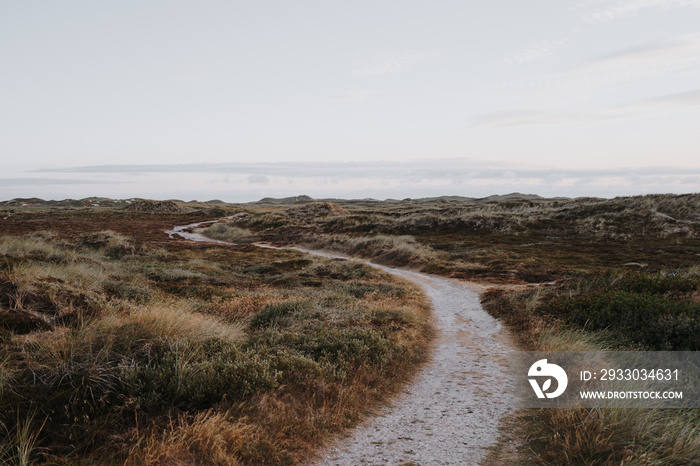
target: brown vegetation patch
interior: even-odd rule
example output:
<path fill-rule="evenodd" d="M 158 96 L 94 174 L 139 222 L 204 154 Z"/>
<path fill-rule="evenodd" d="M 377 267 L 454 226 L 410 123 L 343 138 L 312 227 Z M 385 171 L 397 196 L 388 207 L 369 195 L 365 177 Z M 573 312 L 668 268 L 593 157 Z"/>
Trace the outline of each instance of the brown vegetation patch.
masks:
<path fill-rule="evenodd" d="M 0 462 L 43 461 L 52 463 L 207 464 L 293 464 L 306 458 L 330 436 L 356 423 L 362 416 L 396 390 L 425 359 L 430 334 L 428 310 L 419 292 L 383 273 L 357 263 L 308 258 L 300 252 L 268 250 L 249 245 L 237 247 L 200 244 L 167 238 L 163 230 L 200 219 L 186 216 L 154 216 L 125 210 L 91 211 L 22 213 L 7 221 L 0 240 L 0 426 Z"/>

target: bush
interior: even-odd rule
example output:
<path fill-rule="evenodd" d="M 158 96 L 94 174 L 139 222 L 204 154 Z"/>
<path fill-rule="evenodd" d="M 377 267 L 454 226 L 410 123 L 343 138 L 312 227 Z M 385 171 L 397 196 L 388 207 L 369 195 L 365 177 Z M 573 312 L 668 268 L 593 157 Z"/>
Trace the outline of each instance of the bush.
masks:
<path fill-rule="evenodd" d="M 122 378 L 129 387 L 128 396 L 137 397 L 142 408 L 147 411 L 156 413 L 169 406 L 190 409 L 209 407 L 225 399 L 233 402 L 241 401 L 250 395 L 260 391 L 267 391 L 277 386 L 278 372 L 274 370 L 271 361 L 250 350 L 244 351 L 232 344 L 219 341 L 213 341 L 207 344 L 173 343 L 161 346 L 152 351 L 147 364 L 128 366 L 122 369 Z"/>
<path fill-rule="evenodd" d="M 569 291 L 552 298 L 539 309 L 541 313 L 558 317 L 568 323 L 593 331 L 605 330 L 611 332 L 622 344 L 639 345 L 650 350 L 689 351 L 700 351 L 700 303 L 693 303 L 688 295 L 698 289 L 698 281 L 696 277 L 671 276 L 662 274 L 638 274 L 620 277 L 607 275 L 588 283 L 584 290 L 577 292 L 576 287 L 581 288 L 581 282 L 570 285 Z"/>
<path fill-rule="evenodd" d="M 266 305 L 262 310 L 251 319 L 251 328 L 259 328 L 277 325 L 281 322 L 282 319 L 293 314 L 303 312 L 309 308 L 309 303 L 305 301 L 292 301 Z"/>
<path fill-rule="evenodd" d="M 138 286 L 131 283 L 119 280 L 110 280 L 104 283 L 104 290 L 115 297 L 130 300 L 142 304 L 144 304 L 150 300 L 153 296 L 152 290 L 145 286 Z"/>
<path fill-rule="evenodd" d="M 249 230 L 236 227 L 226 223 L 215 223 L 205 230 L 203 235 L 213 239 L 230 243 L 243 243 L 256 241 L 255 240 L 253 233 Z"/>
<path fill-rule="evenodd" d="M 80 245 L 101 251 L 107 256 L 113 258 L 120 258 L 126 255 L 134 254 L 136 250 L 131 239 L 124 235 L 110 230 L 106 230 L 95 234 L 86 236 L 81 240 Z"/>
<path fill-rule="evenodd" d="M 342 368 L 348 368 L 358 366 L 362 364 L 382 364 L 391 348 L 389 341 L 378 330 L 372 329 L 351 327 L 343 328 L 322 328 L 315 334 L 315 338 L 300 342 L 296 347 L 315 360 L 326 362 Z"/>
<path fill-rule="evenodd" d="M 353 282 L 342 287 L 342 290 L 356 298 L 363 298 L 369 294 L 374 294 L 378 296 L 401 298 L 405 297 L 407 294 L 406 288 L 392 284 L 380 283 L 375 284 L 373 283 L 361 283 Z"/>

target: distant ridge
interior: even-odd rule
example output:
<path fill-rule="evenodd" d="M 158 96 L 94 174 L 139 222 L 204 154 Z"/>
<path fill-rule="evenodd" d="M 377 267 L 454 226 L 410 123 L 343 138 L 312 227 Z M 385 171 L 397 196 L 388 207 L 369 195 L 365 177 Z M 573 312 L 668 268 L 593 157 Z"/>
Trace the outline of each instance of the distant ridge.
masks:
<path fill-rule="evenodd" d="M 515 192 L 507 194 L 501 195 L 493 195 L 478 199 L 484 201 L 495 201 L 499 202 L 506 201 L 519 200 L 534 201 L 547 200 L 539 195 L 533 194 L 526 194 Z"/>
<path fill-rule="evenodd" d="M 425 203 L 434 202 L 496 202 L 519 201 L 558 201 L 571 200 L 571 198 L 563 197 L 547 198 L 534 194 L 527 194 L 516 192 L 500 195 L 493 195 L 482 198 L 478 198 L 455 195 L 450 195 L 433 197 L 415 198 L 395 199 L 389 198 L 383 201 L 371 198 L 357 199 L 350 199 L 328 198 L 315 199 L 307 195 L 294 196 L 283 198 L 276 198 L 266 197 L 254 203 L 275 204 L 294 204 L 312 202 L 332 202 L 341 204 L 345 202 L 394 202 L 392 203 L 405 202 Z"/>
<path fill-rule="evenodd" d="M 432 197 L 397 199 L 388 198 L 384 200 L 370 198 L 356 199 L 327 198 L 317 199 L 305 194 L 281 198 L 266 197 L 257 201 L 247 202 L 228 202 L 217 199 L 201 202 L 195 200 L 187 202 L 179 199 L 159 200 L 151 200 L 138 198 L 120 199 L 114 199 L 102 197 L 90 197 L 82 199 L 46 200 L 34 197 L 28 198 L 17 198 L 0 202 L 0 206 L 13 207 L 85 208 L 94 207 L 102 207 L 123 208 L 133 211 L 157 213 L 188 213 L 196 210 L 246 204 L 291 205 L 297 205 L 318 202 L 329 202 L 341 205 L 348 203 L 366 203 L 371 204 L 384 202 L 391 203 L 409 202 L 414 203 L 422 203 L 509 202 L 538 202 L 555 201 L 564 202 L 573 200 L 568 197 L 560 197 L 546 198 L 536 194 L 527 194 L 515 192 L 507 194 L 498 194 L 480 198 L 451 195 Z M 595 200 L 599 198 L 578 198 Z"/>
<path fill-rule="evenodd" d="M 181 202 L 177 202 L 173 200 L 162 201 L 138 200 L 124 208 L 127 210 L 144 213 L 159 214 L 181 214 L 190 213 L 194 211 L 192 208 L 181 205 Z"/>
<path fill-rule="evenodd" d="M 47 200 L 35 198 L 17 198 L 10 200 L 0 201 L 0 205 L 15 207 L 29 206 L 36 207 L 70 207 L 74 208 L 83 207 L 118 207 L 127 205 L 134 200 L 116 200 L 108 198 L 98 197 L 90 197 L 78 200 L 74 199 L 54 200 Z"/>
<path fill-rule="evenodd" d="M 275 198 L 267 197 L 255 202 L 258 203 L 263 203 L 286 204 L 291 204 L 298 203 L 311 202 L 315 199 L 307 195 L 298 195 L 300 196 L 295 196 L 283 198 Z"/>

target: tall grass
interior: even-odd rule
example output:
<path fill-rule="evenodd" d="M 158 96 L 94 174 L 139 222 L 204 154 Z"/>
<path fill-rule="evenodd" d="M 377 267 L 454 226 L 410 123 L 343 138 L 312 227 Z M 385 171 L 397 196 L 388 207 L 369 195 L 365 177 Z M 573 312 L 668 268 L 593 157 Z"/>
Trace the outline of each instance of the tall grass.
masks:
<path fill-rule="evenodd" d="M 217 240 L 232 243 L 244 243 L 256 241 L 254 234 L 249 230 L 241 228 L 225 223 L 215 223 L 205 229 L 203 234 L 208 237 Z"/>
<path fill-rule="evenodd" d="M 506 292 L 493 290 L 486 293 L 483 303 L 488 311 L 503 319 L 514 329 L 525 349 L 541 351 L 591 351 L 615 349 L 667 349 L 672 348 L 696 350 L 696 346 L 681 346 L 697 340 L 697 332 L 689 334 L 689 338 L 676 338 L 676 333 L 666 333 L 657 328 L 655 317 L 668 313 L 667 302 L 656 299 L 663 296 L 675 303 L 688 302 L 697 291 L 699 283 L 694 271 L 665 273 L 606 274 L 599 277 L 580 278 L 555 287 Z M 700 461 L 700 410 L 628 409 L 546 409 L 527 411 L 521 415 L 519 437 L 532 454 L 532 460 L 538 464 L 694 464 Z M 631 310 L 615 305 L 618 291 L 638 296 L 637 302 L 648 299 L 654 304 L 645 311 L 642 307 L 636 319 L 641 325 L 637 331 L 635 316 L 624 317 Z M 599 313 L 613 316 L 603 326 L 595 324 Z M 649 341 L 646 329 L 653 328 L 657 338 Z M 561 301 L 568 303 L 567 312 L 562 310 Z M 688 317 L 697 326 L 698 315 Z M 597 296 L 607 297 L 597 300 Z"/>
<path fill-rule="evenodd" d="M 92 329 L 99 335 L 94 338 L 114 338 L 137 341 L 162 340 L 183 340 L 201 343 L 214 339 L 234 343 L 240 343 L 245 337 L 243 324 L 232 324 L 223 322 L 218 318 L 197 313 L 187 309 L 183 303 L 174 303 L 160 302 L 150 306 L 138 307 L 126 315 L 115 313 L 108 314 L 93 324 Z"/>
<path fill-rule="evenodd" d="M 428 311 L 419 292 L 387 275 L 357 263 L 306 258 L 299 252 L 209 246 L 153 255 L 149 246 L 116 234 L 99 231 L 66 241 L 58 231 L 55 237 L 1 240 L 0 286 L 5 293 L 0 299 L 0 428 L 12 434 L 0 442 L 0 455 L 14 463 L 19 451 L 25 460 L 61 463 L 105 463 L 105 459 L 132 464 L 287 464 L 307 458 L 330 436 L 351 425 L 410 376 L 425 357 L 430 338 Z M 35 419 L 47 420 L 41 430 L 36 422 L 22 423 L 34 413 Z"/>
<path fill-rule="evenodd" d="M 370 259 L 381 264 L 400 266 L 419 266 L 428 264 L 437 260 L 439 253 L 419 243 L 412 236 L 392 236 L 386 235 L 364 236 L 332 235 L 319 235 L 304 239 L 304 245 L 312 248 L 332 250 Z"/>
<path fill-rule="evenodd" d="M 21 422 L 17 421 L 15 432 L 9 431 L 4 424 L 0 422 L 0 431 L 3 431 L 3 438 L 0 442 L 0 463 L 4 464 L 22 466 L 28 466 L 35 463 L 36 459 L 36 446 L 37 440 L 45 424 L 38 425 L 35 419 L 36 413 L 29 413 Z"/>
<path fill-rule="evenodd" d="M 233 413 L 209 410 L 198 413 L 192 420 L 187 416 L 181 415 L 176 419 L 171 419 L 167 427 L 161 432 L 140 433 L 130 451 L 125 465 L 142 466 L 170 464 L 190 464 L 235 466 L 244 464 L 240 457 L 249 457 L 250 453 L 246 450 L 256 443 L 264 435 L 260 428 L 245 418 L 241 419 Z"/>

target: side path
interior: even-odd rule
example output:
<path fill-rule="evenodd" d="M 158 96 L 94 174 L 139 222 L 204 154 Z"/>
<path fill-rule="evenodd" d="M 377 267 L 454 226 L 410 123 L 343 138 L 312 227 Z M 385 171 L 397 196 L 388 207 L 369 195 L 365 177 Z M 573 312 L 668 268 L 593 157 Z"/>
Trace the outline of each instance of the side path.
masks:
<path fill-rule="evenodd" d="M 406 270 L 366 263 L 419 285 L 432 301 L 438 340 L 432 359 L 411 384 L 398 395 L 391 404 L 322 453 L 316 464 L 322 465 L 399 464 L 411 462 L 424 465 L 477 464 L 486 454 L 486 448 L 496 443 L 500 421 L 514 406 L 513 386 L 507 371 L 507 352 L 515 350 L 507 331 L 481 307 L 477 290 L 466 283 Z M 196 232 L 184 233 L 185 229 L 196 229 L 201 223 L 174 228 L 166 233 L 195 241 L 221 242 L 209 239 Z M 348 258 L 337 254 L 293 248 L 309 254 L 334 258 Z M 260 243 L 260 247 L 274 248 Z"/>

